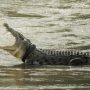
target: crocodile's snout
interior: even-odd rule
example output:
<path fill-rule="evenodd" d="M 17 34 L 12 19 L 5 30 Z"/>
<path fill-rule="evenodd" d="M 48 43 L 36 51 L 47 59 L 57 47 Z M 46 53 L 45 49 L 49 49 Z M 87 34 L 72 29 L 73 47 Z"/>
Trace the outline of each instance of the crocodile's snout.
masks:
<path fill-rule="evenodd" d="M 8 27 L 9 27 L 7 23 L 4 23 L 3 26 Z"/>

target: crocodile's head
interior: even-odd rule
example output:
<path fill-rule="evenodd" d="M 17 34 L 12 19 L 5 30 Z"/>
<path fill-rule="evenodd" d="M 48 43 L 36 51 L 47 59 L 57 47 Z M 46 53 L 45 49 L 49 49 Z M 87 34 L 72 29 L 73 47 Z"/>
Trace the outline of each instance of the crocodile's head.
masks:
<path fill-rule="evenodd" d="M 14 45 L 10 46 L 2 46 L 4 47 L 0 46 L 0 49 L 4 49 L 5 50 L 14 56 L 18 58 L 22 59 L 22 58 L 26 51 L 27 47 L 31 44 L 30 40 L 25 38 L 22 34 L 16 31 L 9 27 L 7 23 L 4 23 L 4 25 L 6 28 L 8 32 L 9 32 L 15 37 L 16 41 Z"/>

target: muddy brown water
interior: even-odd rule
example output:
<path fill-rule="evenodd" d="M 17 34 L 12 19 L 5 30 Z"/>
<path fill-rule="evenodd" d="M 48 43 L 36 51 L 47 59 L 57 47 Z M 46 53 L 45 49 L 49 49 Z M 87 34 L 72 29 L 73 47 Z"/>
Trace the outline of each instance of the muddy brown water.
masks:
<path fill-rule="evenodd" d="M 37 48 L 55 49 L 60 50 L 72 49 L 84 51 L 90 51 L 90 0 L 0 0 L 0 46 L 11 45 L 15 42 L 14 38 L 11 34 L 7 32 L 3 26 L 4 22 L 8 23 L 11 27 L 23 34 L 24 36 L 32 41 L 32 43 L 36 44 Z M 76 67 L 66 66 L 60 65 L 62 66 L 29 66 L 29 67 L 22 64 L 21 60 L 19 60 L 12 56 L 8 53 L 2 50 L 0 50 L 0 90 L 90 90 L 90 66 L 82 66 Z"/>

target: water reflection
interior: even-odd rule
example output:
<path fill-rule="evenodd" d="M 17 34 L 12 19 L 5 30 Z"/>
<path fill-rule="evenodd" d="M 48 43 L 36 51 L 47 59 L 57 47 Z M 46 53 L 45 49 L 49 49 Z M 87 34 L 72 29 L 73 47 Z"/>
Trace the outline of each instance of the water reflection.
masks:
<path fill-rule="evenodd" d="M 16 88 L 16 89 L 21 88 L 26 88 L 32 90 L 34 90 L 32 89 L 39 90 L 37 89 L 43 90 L 52 89 L 50 90 L 66 89 L 71 89 L 69 90 L 77 88 L 78 89 L 82 89 L 82 88 L 86 89 L 90 88 L 89 85 L 90 87 L 90 82 L 89 78 L 90 74 L 90 68 L 88 67 L 76 67 L 60 66 L 45 66 L 41 67 L 35 66 L 37 67 L 33 66 L 35 67 L 30 67 L 26 69 L 26 68 L 21 69 L 17 67 L 18 68 L 14 67 L 7 68 L 5 67 L 1 67 L 0 76 L 1 83 L 0 85 L 2 88 L 6 88 L 7 87 L 12 88 L 12 86 Z M 36 89 L 35 88 L 38 88 Z"/>

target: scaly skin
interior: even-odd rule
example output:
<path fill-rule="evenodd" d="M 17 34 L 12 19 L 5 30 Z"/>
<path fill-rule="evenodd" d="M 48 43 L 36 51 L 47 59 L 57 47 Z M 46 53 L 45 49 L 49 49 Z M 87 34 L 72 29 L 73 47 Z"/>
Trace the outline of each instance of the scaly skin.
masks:
<path fill-rule="evenodd" d="M 35 48 L 37 47 L 31 43 L 29 39 L 26 38 L 20 33 L 11 28 L 7 23 L 4 23 L 4 25 L 6 28 L 8 32 L 9 32 L 15 37 L 16 41 L 14 45 L 10 46 L 0 47 L 0 49 L 3 49 L 10 53 L 14 56 L 21 59 L 25 64 L 36 65 L 36 64 L 43 65 L 43 64 L 46 65 L 86 65 L 90 64 L 90 53 L 88 52 L 83 52 L 67 51 L 57 51 L 46 49 L 48 50 L 39 49 Z"/>
<path fill-rule="evenodd" d="M 32 65 L 35 64 L 37 64 L 44 65 L 42 64 L 47 65 L 85 65 L 90 64 L 90 60 L 88 59 L 90 59 L 89 54 L 88 52 L 83 52 L 69 51 L 62 51 L 48 50 L 50 49 L 45 50 L 41 49 L 39 50 L 35 49 L 26 59 L 26 63 L 28 63 Z"/>

